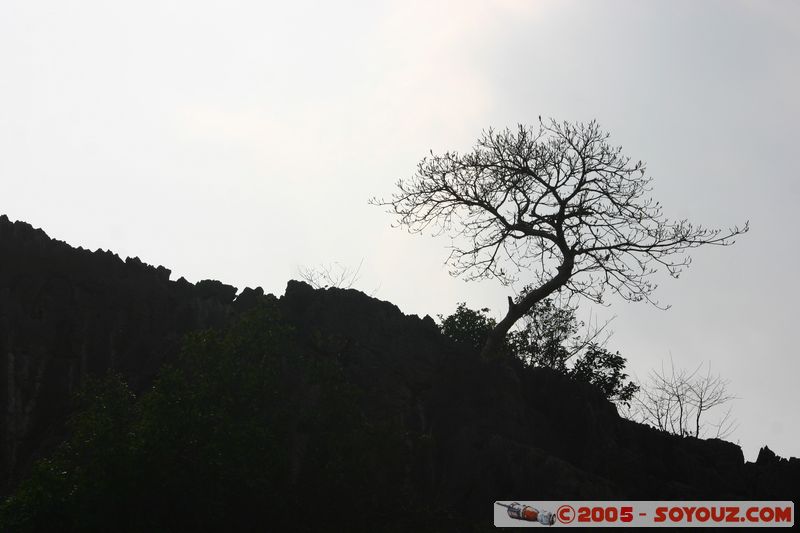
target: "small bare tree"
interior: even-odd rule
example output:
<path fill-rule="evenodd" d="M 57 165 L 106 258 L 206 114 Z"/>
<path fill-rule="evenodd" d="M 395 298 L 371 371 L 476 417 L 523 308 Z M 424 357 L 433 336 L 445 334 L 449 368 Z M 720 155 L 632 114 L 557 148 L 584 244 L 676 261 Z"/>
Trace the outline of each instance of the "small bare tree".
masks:
<path fill-rule="evenodd" d="M 675 278 L 690 263 L 685 251 L 705 244 L 730 245 L 735 236 L 748 231 L 748 224 L 725 231 L 696 226 L 685 220 L 671 221 L 663 216 L 660 204 L 649 197 L 651 178 L 646 177 L 643 162 L 633 162 L 608 142 L 609 136 L 594 122 L 574 124 L 540 120 L 538 128 L 519 126 L 516 130 L 486 131 L 469 153 L 448 152 L 423 158 L 413 178 L 397 182 L 398 191 L 388 200 L 372 198 L 371 203 L 387 207 L 410 232 L 421 232 L 429 228 L 436 234 L 449 234 L 454 242 L 448 261 L 453 275 L 464 275 L 467 279 L 496 278 L 506 285 L 514 283 L 519 272 L 534 280 L 516 300 L 508 297 L 508 312 L 489 335 L 482 350 L 484 357 L 496 354 L 510 328 L 538 302 L 559 290 L 600 303 L 607 289 L 628 300 L 656 302 L 650 297 L 656 287 L 651 278 L 660 266 Z"/>
<path fill-rule="evenodd" d="M 298 267 L 299 274 L 303 280 L 316 289 L 333 287 L 347 289 L 352 288 L 359 279 L 359 274 L 363 261 L 355 269 L 343 265 L 337 262 L 328 264 L 324 264 L 314 267 Z"/>
<path fill-rule="evenodd" d="M 701 374 L 702 365 L 690 372 L 684 369 L 676 369 L 671 359 L 669 368 L 651 372 L 647 383 L 639 385 L 639 390 L 634 396 L 629 409 L 623 413 L 629 419 L 650 425 L 662 431 L 683 436 L 726 438 L 736 429 L 736 423 L 731 417 L 731 407 L 724 411 L 713 423 L 706 419 L 709 412 L 725 405 L 736 397 L 728 392 L 729 380 L 723 378 L 719 375 L 713 375 L 709 365 L 705 374 Z"/>
<path fill-rule="evenodd" d="M 349 267 L 338 262 L 326 264 L 321 264 L 315 267 L 298 267 L 298 273 L 304 281 L 316 289 L 334 288 L 349 289 L 353 288 L 360 279 L 360 274 L 363 263 L 363 258 L 355 268 Z M 373 297 L 380 287 L 377 287 L 367 294 Z"/>

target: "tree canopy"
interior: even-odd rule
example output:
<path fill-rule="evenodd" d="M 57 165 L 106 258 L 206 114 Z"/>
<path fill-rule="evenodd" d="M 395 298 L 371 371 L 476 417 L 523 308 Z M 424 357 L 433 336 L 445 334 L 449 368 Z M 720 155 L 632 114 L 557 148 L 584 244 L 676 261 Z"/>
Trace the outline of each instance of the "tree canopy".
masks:
<path fill-rule="evenodd" d="M 413 177 L 400 180 L 391 199 L 372 199 L 372 203 L 389 207 L 401 226 L 412 232 L 431 231 L 454 238 L 448 262 L 452 274 L 472 279 L 495 278 L 507 285 L 523 278 L 529 284 L 519 300 L 509 299 L 509 312 L 495 327 L 483 348 L 484 355 L 494 354 L 512 325 L 529 311 L 535 303 L 560 290 L 600 303 L 608 290 L 627 300 L 655 302 L 653 275 L 660 267 L 676 278 L 689 263 L 688 250 L 705 244 L 730 245 L 734 237 L 747 231 L 748 223 L 725 230 L 696 225 L 686 220 L 672 220 L 663 215 L 661 204 L 650 197 L 652 179 L 645 174 L 645 165 L 624 155 L 621 148 L 609 144 L 609 136 L 594 120 L 586 124 L 540 120 L 538 127 L 519 126 L 514 130 L 485 130 L 471 151 L 464 153 L 451 151 L 422 158 Z"/>

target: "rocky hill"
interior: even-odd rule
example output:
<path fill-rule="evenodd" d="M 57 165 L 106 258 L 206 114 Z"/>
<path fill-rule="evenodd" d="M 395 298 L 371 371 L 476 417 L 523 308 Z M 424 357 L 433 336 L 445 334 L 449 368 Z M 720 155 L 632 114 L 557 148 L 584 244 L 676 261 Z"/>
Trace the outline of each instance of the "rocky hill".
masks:
<path fill-rule="evenodd" d="M 414 466 L 415 491 L 440 506 L 463 510 L 477 520 L 490 520 L 493 501 L 507 499 L 632 499 L 796 500 L 800 492 L 800 459 L 779 459 L 765 446 L 755 463 L 745 463 L 740 447 L 725 441 L 675 437 L 623 419 L 599 391 L 550 371 L 526 369 L 512 361 L 488 361 L 443 337 L 431 317 L 405 316 L 397 307 L 353 290 L 315 290 L 303 283 L 291 281 L 277 303 L 284 317 L 292 325 L 302 349 L 315 357 L 337 359 L 351 381 L 364 391 L 365 407 L 373 418 L 398 418 L 407 431 L 429 437 L 432 446 Z M 122 260 L 112 253 L 73 248 L 22 222 L 12 223 L 0 216 L 0 368 L 2 410 L 0 483 L 6 493 L 30 468 L 32 461 L 62 441 L 72 393 L 87 376 L 100 375 L 112 369 L 123 374 L 136 391 L 148 387 L 162 363 L 175 355 L 185 332 L 226 323 L 231 317 L 266 297 L 261 289 L 238 291 L 217 281 L 170 281 L 170 270 L 148 266 L 135 259 Z"/>
<path fill-rule="evenodd" d="M 164 360 L 176 351 L 183 334 L 194 329 L 222 324 L 231 312 L 237 289 L 215 281 L 204 281 L 193 285 L 182 278 L 171 282 L 169 269 L 147 266 L 135 258 L 124 261 L 111 252 L 83 250 L 51 239 L 42 231 L 22 222 L 11 223 L 6 216 L 0 216 L 0 373 L 2 412 L 0 474 L 1 486 L 5 487 L 29 466 L 32 457 L 49 448 L 62 437 L 63 422 L 68 413 L 71 395 L 87 376 L 101 374 L 111 369 L 121 371 L 137 389 L 146 386 Z"/>

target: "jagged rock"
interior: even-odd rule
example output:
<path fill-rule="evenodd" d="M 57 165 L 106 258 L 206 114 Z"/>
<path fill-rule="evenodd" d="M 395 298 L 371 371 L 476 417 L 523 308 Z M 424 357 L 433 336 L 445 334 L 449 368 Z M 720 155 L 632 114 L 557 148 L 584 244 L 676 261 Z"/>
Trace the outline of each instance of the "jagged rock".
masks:
<path fill-rule="evenodd" d="M 725 441 L 676 437 L 623 419 L 597 389 L 546 369 L 526 369 L 514 361 L 488 361 L 441 336 L 431 317 L 405 316 L 395 305 L 369 297 L 358 291 L 332 288 L 317 290 L 302 282 L 291 281 L 277 303 L 302 349 L 312 356 L 338 359 L 350 381 L 364 390 L 364 408 L 370 417 L 400 419 L 409 436 L 421 444 L 411 469 L 416 492 L 434 503 L 485 519 L 496 499 L 689 499 L 796 500 L 800 492 L 800 461 L 777 458 L 766 446 L 755 463 L 745 463 L 739 447 Z M 48 238 L 42 231 L 0 216 L 0 378 L 2 382 L 2 480 L 6 488 L 28 469 L 32 458 L 50 449 L 61 438 L 71 392 L 88 376 L 112 369 L 124 373 L 136 390 L 145 388 L 163 361 L 175 354 L 184 332 L 220 324 L 268 297 L 261 289 L 244 289 L 237 297 L 235 288 L 217 281 L 170 281 L 168 269 L 151 267 L 134 258 L 124 262 L 110 252 L 78 250 Z"/>
<path fill-rule="evenodd" d="M 767 446 L 763 446 L 759 451 L 756 461 L 756 465 L 768 465 L 778 463 L 780 458 Z"/>
<path fill-rule="evenodd" d="M 197 293 L 202 299 L 214 300 L 222 304 L 228 304 L 232 303 L 236 295 L 237 291 L 235 287 L 221 283 L 220 281 L 214 280 L 204 280 L 197 283 L 195 286 Z"/>
<path fill-rule="evenodd" d="M 254 307 L 257 303 L 265 297 L 262 287 L 257 287 L 256 289 L 246 288 L 235 298 L 234 307 L 237 312 L 245 311 Z"/>
<path fill-rule="evenodd" d="M 339 358 L 356 381 L 368 391 L 372 409 L 382 414 L 401 412 L 408 429 L 429 436 L 434 447 L 426 470 L 420 474 L 418 489 L 445 503 L 465 509 L 480 509 L 481 502 L 505 497 L 512 499 L 527 494 L 539 499 L 763 499 L 765 494 L 774 499 L 791 499 L 800 493 L 800 477 L 787 465 L 799 462 L 793 459 L 772 471 L 746 462 L 738 445 L 716 439 L 707 440 L 669 435 L 619 417 L 616 408 L 596 389 L 548 369 L 524 369 L 521 364 L 497 361 L 488 362 L 441 337 L 420 318 L 404 316 L 394 305 L 376 300 L 355 291 L 335 289 L 315 290 L 302 282 L 289 282 L 285 296 L 279 299 L 285 314 L 305 341 L 309 351 Z M 755 481 L 748 468 L 764 477 Z"/>
<path fill-rule="evenodd" d="M 113 253 L 75 249 L 62 242 L 49 239 L 44 232 L 21 222 L 12 223 L 3 215 L 0 220 L 0 368 L 2 422 L 1 427 L 0 487 L 7 487 L 7 482 L 26 470 L 32 458 L 49 448 L 62 437 L 63 422 L 69 411 L 71 395 L 86 377 L 114 370 L 123 373 L 136 390 L 146 386 L 165 359 L 176 352 L 183 334 L 198 328 L 222 325 L 230 313 L 229 305 L 237 290 L 214 280 L 192 285 L 182 278 L 177 282 L 169 281 L 170 271 L 163 267 L 154 268 L 133 257 L 123 261 Z"/>
<path fill-rule="evenodd" d="M 766 499 L 792 500 L 796 502 L 800 486 L 800 459 L 796 458 L 785 459 L 776 455 L 768 446 L 764 446 L 760 450 L 755 463 L 748 463 L 746 472 L 751 490 Z"/>

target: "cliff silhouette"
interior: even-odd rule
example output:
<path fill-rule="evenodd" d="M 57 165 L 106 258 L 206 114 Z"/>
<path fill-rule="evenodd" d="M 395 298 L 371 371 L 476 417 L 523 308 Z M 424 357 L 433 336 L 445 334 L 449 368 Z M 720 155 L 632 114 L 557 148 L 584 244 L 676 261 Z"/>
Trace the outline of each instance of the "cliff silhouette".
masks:
<path fill-rule="evenodd" d="M 163 364 L 176 357 L 185 333 L 222 325 L 264 300 L 274 301 L 293 330 L 299 349 L 309 357 L 336 360 L 351 383 L 364 393 L 360 399 L 370 418 L 400 420 L 404 432 L 428 437 L 431 445 L 410 467 L 416 494 L 442 508 L 453 509 L 477 522 L 491 522 L 492 502 L 505 499 L 642 500 L 796 500 L 800 493 L 800 460 L 779 458 L 765 446 L 755 462 L 745 462 L 740 448 L 730 442 L 677 437 L 622 418 L 600 391 L 547 369 L 527 369 L 511 360 L 490 361 L 442 336 L 431 317 L 406 316 L 394 305 L 353 290 L 317 289 L 293 280 L 278 299 L 258 289 L 238 289 L 217 281 L 171 281 L 169 269 L 149 266 L 135 258 L 124 261 L 111 252 L 83 250 L 49 238 L 43 231 L 0 215 L 0 375 L 2 407 L 0 485 L 6 495 L 28 474 L 34 461 L 49 454 L 65 437 L 74 393 L 87 378 L 113 371 L 122 375 L 135 392 L 147 390 Z"/>

